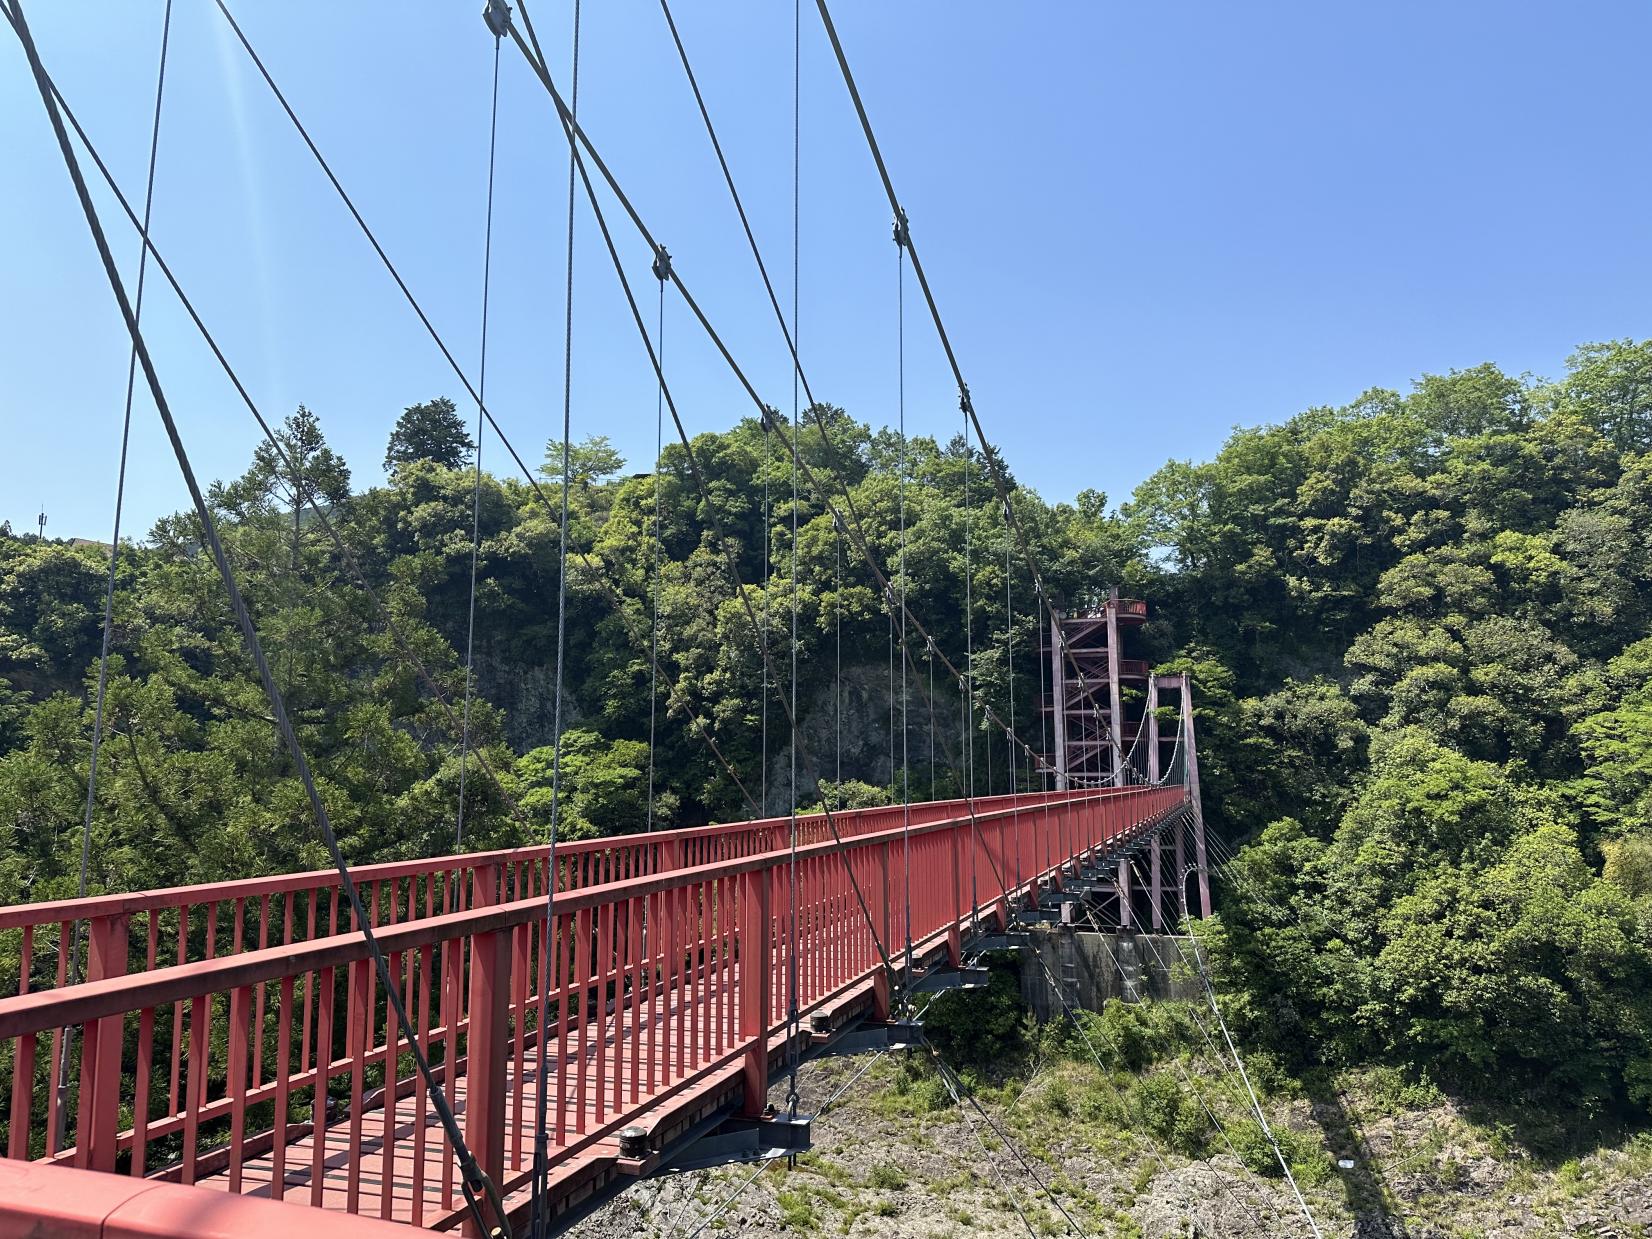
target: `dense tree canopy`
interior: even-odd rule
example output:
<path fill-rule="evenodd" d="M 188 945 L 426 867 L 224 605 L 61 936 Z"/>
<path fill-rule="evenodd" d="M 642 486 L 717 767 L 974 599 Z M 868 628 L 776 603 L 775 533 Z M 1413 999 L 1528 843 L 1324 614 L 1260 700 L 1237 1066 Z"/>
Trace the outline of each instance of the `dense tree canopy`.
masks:
<path fill-rule="evenodd" d="M 1312 410 L 1278 426 L 1238 432 L 1208 465 L 1172 464 L 1142 486 L 1123 514 L 1148 545 L 1132 579 L 1171 621 L 1170 644 L 1199 652 L 1232 675 L 1198 677 L 1216 748 L 1206 787 L 1217 830 L 1256 841 L 1242 852 L 1222 905 L 1218 956 L 1244 1001 L 1249 1032 L 1296 1056 L 1310 1043 L 1340 1062 L 1392 1061 L 1467 1090 L 1565 1097 L 1586 1109 L 1652 1103 L 1652 598 L 1652 509 L 1645 423 L 1652 344 L 1623 341 L 1579 349 L 1559 383 L 1512 379 L 1489 366 L 1421 380 L 1410 395 L 1372 391 L 1347 408 Z"/>
<path fill-rule="evenodd" d="M 1208 463 L 1169 462 L 1115 509 L 1095 490 L 1055 505 L 1016 485 L 1010 497 L 1058 606 L 1092 607 L 1110 584 L 1150 601 L 1143 655 L 1194 676 L 1210 828 L 1242 847 L 1209 937 L 1246 1035 L 1341 1062 L 1387 1061 L 1461 1089 L 1569 1096 L 1599 1108 L 1645 1109 L 1652 1091 L 1652 342 L 1584 345 L 1552 384 L 1480 366 L 1236 433 Z M 471 471 L 470 437 L 450 400 L 406 409 L 390 437 L 387 484 L 358 491 L 313 414 L 301 407 L 211 502 L 349 856 L 428 856 L 453 847 L 463 760 L 467 848 L 530 841 L 548 825 L 558 581 L 560 445 L 534 480 Z M 775 688 L 765 711 L 754 614 L 778 668 L 789 669 L 795 605 L 802 799 L 876 800 L 900 779 L 893 690 L 901 664 L 871 574 L 811 487 L 800 484 L 794 549 L 789 455 L 754 418 L 693 440 L 702 496 L 679 445 L 652 472 L 631 474 L 604 437 L 571 451 L 562 824 L 571 835 L 643 829 L 653 775 L 656 823 L 687 824 L 790 804 L 790 738 Z M 92 889 L 126 889 L 316 865 L 323 858 L 193 518 L 180 514 L 120 552 L 105 738 L 94 823 Z M 59 896 L 76 882 L 107 548 L 0 535 L 0 875 L 19 899 Z M 969 626 L 980 684 L 1006 715 L 1012 683 L 1025 735 L 1039 690 L 1033 593 L 1019 555 L 1009 559 L 1015 662 L 1005 659 L 1005 520 L 978 453 L 922 437 L 905 445 L 906 594 L 950 658 L 961 660 Z M 798 447 L 885 568 L 899 561 L 900 442 L 823 406 Z M 920 795 L 948 795 L 970 744 L 982 790 L 1010 786 L 1001 735 L 961 733 L 958 696 L 913 650 L 908 774 Z M 463 692 L 473 524 L 476 532 L 476 698 L 467 758 L 454 712 Z M 350 553 L 344 557 L 313 511 L 324 511 Z"/>

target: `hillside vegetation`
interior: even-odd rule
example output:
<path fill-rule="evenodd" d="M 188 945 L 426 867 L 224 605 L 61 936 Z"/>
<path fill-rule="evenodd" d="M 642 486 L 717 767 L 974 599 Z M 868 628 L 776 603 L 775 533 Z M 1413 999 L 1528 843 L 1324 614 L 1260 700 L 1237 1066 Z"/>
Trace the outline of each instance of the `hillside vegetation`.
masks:
<path fill-rule="evenodd" d="M 1095 491 L 1053 506 L 1019 486 L 1011 496 L 1058 605 L 1092 606 L 1110 583 L 1149 601 L 1144 654 L 1195 677 L 1208 820 L 1239 852 L 1208 934 L 1240 1037 L 1293 1072 L 1362 1065 L 1459 1096 L 1562 1102 L 1578 1121 L 1639 1120 L 1652 1100 L 1652 368 L 1652 342 L 1584 346 L 1558 382 L 1534 382 L 1483 365 L 1235 434 L 1208 464 L 1169 463 L 1117 506 Z M 473 473 L 462 420 L 439 399 L 403 413 L 389 444 L 389 482 L 360 491 L 307 409 L 282 427 L 297 470 L 263 447 L 242 476 L 212 488 L 228 546 L 351 858 L 428 855 L 454 848 L 461 768 L 459 731 L 419 675 L 422 665 L 459 709 L 470 602 L 473 501 L 477 528 L 475 748 L 466 775 L 465 848 L 532 841 L 547 828 L 558 568 L 555 459 L 535 484 Z M 672 687 L 661 685 L 655 821 L 672 825 L 745 815 L 744 798 L 696 732 L 708 731 L 752 795 L 777 812 L 790 802 L 788 741 L 778 697 L 764 708 L 760 663 L 714 522 L 724 529 L 782 668 L 790 664 L 795 555 L 803 798 L 888 795 L 896 781 L 890 628 L 864 565 L 805 484 L 792 547 L 791 473 L 783 450 L 752 420 L 693 442 L 710 505 L 698 494 L 681 447 L 668 447 L 659 473 L 631 475 L 603 439 L 581 444 L 572 461 L 564 829 L 571 834 L 642 830 L 648 819 L 651 550 L 659 510 L 659 652 Z M 93 890 L 130 889 L 320 865 L 324 858 L 192 518 L 177 515 L 122 551 L 90 877 Z M 63 896 L 77 883 L 106 552 L 0 536 L 0 854 L 0 889 L 19 901 Z M 915 438 L 906 449 L 907 597 L 955 661 L 966 647 L 965 532 L 979 685 L 1007 716 L 1012 672 L 1023 735 L 1040 689 L 1032 589 L 1018 555 L 1010 556 L 1016 659 L 1005 660 L 1005 525 L 981 458 L 962 445 Z M 800 440 L 817 474 L 840 469 L 880 562 L 899 559 L 899 440 L 824 408 L 833 448 L 810 426 Z M 973 744 L 979 791 L 1010 786 L 1001 734 L 961 735 L 959 701 L 940 679 L 931 711 L 919 648 L 907 746 L 916 795 L 956 792 L 963 744 Z M 319 502 L 395 622 L 393 636 L 306 502 Z"/>

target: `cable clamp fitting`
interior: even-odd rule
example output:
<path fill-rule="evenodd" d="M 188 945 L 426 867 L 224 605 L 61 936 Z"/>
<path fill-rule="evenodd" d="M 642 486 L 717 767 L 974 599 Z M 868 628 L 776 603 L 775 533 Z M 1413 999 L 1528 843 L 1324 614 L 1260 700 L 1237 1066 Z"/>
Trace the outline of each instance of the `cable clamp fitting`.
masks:
<path fill-rule="evenodd" d="M 504 0 L 486 0 L 482 14 L 485 23 L 497 39 L 502 39 L 511 32 L 511 8 Z"/>
<path fill-rule="evenodd" d="M 671 257 L 665 246 L 662 244 L 657 246 L 651 269 L 656 278 L 663 283 L 669 281 L 673 274 Z"/>
<path fill-rule="evenodd" d="M 904 249 L 910 249 L 911 246 L 908 219 L 904 208 L 897 207 L 893 225 L 893 239 L 898 247 Z"/>

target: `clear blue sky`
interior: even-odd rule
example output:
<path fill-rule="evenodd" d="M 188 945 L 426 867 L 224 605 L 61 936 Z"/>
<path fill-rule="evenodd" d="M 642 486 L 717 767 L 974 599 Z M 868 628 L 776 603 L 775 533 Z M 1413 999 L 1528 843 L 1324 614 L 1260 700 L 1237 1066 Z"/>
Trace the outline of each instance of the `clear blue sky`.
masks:
<path fill-rule="evenodd" d="M 1579 341 L 1652 334 L 1650 5 L 1627 1 L 1028 5 L 934 0 L 839 3 L 835 14 L 986 426 L 1018 475 L 1053 500 L 1096 486 L 1118 500 L 1169 456 L 1208 458 L 1231 429 L 1481 360 L 1552 376 Z M 309 404 L 365 485 L 378 478 L 385 437 L 403 405 L 460 391 L 207 0 L 177 0 L 153 233 L 268 413 Z M 472 0 L 397 5 L 236 1 L 247 30 L 467 368 L 477 353 L 491 43 Z M 125 337 L 15 40 L 0 30 L 0 517 L 27 528 L 44 502 L 51 534 L 107 537 L 127 354 Z M 657 9 L 649 0 L 586 4 L 581 118 L 769 400 L 790 409 L 789 366 Z M 802 349 L 816 392 L 873 424 L 894 420 L 895 261 L 887 208 L 817 19 L 804 5 Z M 560 420 L 565 149 L 547 99 L 507 46 L 501 100 L 489 404 L 532 461 Z M 678 18 L 772 267 L 790 284 L 791 5 L 680 0 Z M 141 195 L 161 0 L 27 5 L 47 64 L 134 198 Z M 608 433 L 639 471 L 653 455 L 654 384 L 587 215 L 576 252 L 575 434 Z M 231 477 L 244 468 L 257 432 L 160 282 L 144 315 L 160 370 L 202 476 Z M 668 305 L 666 363 L 691 429 L 724 427 L 751 409 L 681 310 Z M 127 529 L 136 533 L 187 501 L 149 401 L 138 401 Z M 956 398 L 932 332 L 909 300 L 908 429 L 945 436 L 957 426 Z M 533 13 L 566 78 L 568 8 L 536 0 Z M 652 297 L 645 250 L 616 218 L 635 279 Z M 109 210 L 112 231 L 129 273 L 138 245 Z"/>

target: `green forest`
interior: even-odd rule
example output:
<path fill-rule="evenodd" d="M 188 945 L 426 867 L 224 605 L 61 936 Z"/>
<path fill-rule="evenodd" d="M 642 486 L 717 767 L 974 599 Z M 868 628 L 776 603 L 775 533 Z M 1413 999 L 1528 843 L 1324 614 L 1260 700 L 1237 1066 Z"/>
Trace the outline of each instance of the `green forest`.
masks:
<path fill-rule="evenodd" d="M 1582 345 L 1553 382 L 1476 366 L 1234 433 L 1208 463 L 1169 462 L 1122 501 L 1092 490 L 1055 505 L 1011 481 L 1011 501 L 1057 606 L 1093 607 L 1110 586 L 1149 602 L 1141 656 L 1193 676 L 1207 821 L 1235 852 L 1205 934 L 1242 1037 L 1295 1066 L 1382 1064 L 1463 1094 L 1560 1100 L 1582 1113 L 1640 1118 L 1652 1104 L 1652 341 Z M 597 437 L 571 454 L 562 836 L 745 817 L 749 797 L 780 813 L 792 800 L 783 684 L 766 693 L 746 603 L 763 619 L 777 667 L 798 666 L 800 801 L 877 802 L 908 781 L 916 799 L 955 793 L 971 745 L 978 793 L 1036 785 L 977 709 L 973 735 L 958 693 L 916 642 L 904 660 L 873 578 L 777 437 L 754 418 L 691 443 L 704 499 L 680 444 L 644 473 Z M 360 490 L 315 413 L 300 407 L 209 500 L 348 857 L 359 862 L 538 841 L 549 828 L 559 576 L 561 452 L 550 449 L 534 480 L 508 476 L 491 443 L 479 472 L 464 412 L 444 397 L 385 416 L 387 482 Z M 92 891 L 128 890 L 323 866 L 326 858 L 193 516 L 184 513 L 121 548 L 89 878 Z M 964 438 L 909 440 L 821 406 L 797 434 L 812 474 L 840 480 L 878 561 L 896 569 L 911 608 L 956 663 L 971 649 L 980 693 L 1037 748 L 1037 601 L 981 456 Z M 78 882 L 108 550 L 7 532 L 0 541 L 0 902 L 64 897 Z M 474 705 L 469 759 L 460 734 L 474 549 Z M 907 734 L 897 735 L 905 663 Z"/>

